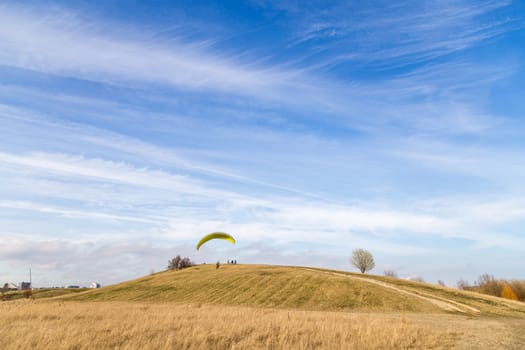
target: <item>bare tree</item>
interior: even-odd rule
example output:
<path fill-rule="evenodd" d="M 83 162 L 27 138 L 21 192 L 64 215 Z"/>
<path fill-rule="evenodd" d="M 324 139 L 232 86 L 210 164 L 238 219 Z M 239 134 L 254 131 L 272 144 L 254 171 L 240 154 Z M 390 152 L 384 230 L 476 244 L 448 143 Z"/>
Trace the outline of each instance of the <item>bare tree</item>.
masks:
<path fill-rule="evenodd" d="M 418 276 L 416 276 L 409 279 L 412 281 L 424 283 L 425 281 L 422 277 Z"/>
<path fill-rule="evenodd" d="M 182 259 L 180 255 L 177 255 L 176 257 L 168 261 L 168 269 L 173 270 L 179 270 L 180 261 L 182 260 Z"/>
<path fill-rule="evenodd" d="M 501 280 L 496 280 L 493 275 L 485 274 L 479 276 L 475 284 L 478 286 L 478 290 L 479 292 L 495 296 L 500 296 L 503 288 L 504 284 Z"/>
<path fill-rule="evenodd" d="M 176 257 L 168 261 L 168 269 L 174 270 L 178 270 L 189 267 L 193 266 L 194 264 L 190 259 L 189 257 L 185 257 L 183 258 L 182 259 L 180 255 L 177 255 Z"/>
<path fill-rule="evenodd" d="M 440 280 L 438 280 L 437 283 L 439 285 L 445 287 L 446 285 L 444 281 Z"/>
<path fill-rule="evenodd" d="M 356 267 L 363 273 L 372 269 L 375 267 L 375 263 L 372 255 L 369 251 L 362 249 L 357 249 L 353 251 L 351 259 L 351 264 Z"/>
<path fill-rule="evenodd" d="M 193 266 L 194 264 L 190 259 L 189 257 L 182 258 L 179 264 L 179 269 L 183 269 L 184 268 Z"/>
<path fill-rule="evenodd" d="M 384 276 L 396 278 L 398 278 L 398 276 L 396 272 L 397 271 L 391 270 L 385 270 L 384 272 Z"/>

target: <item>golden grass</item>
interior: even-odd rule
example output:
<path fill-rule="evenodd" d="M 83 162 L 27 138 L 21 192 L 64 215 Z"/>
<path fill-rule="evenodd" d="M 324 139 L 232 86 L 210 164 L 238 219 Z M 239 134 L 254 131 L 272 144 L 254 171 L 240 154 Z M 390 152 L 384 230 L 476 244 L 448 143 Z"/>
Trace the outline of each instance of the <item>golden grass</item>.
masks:
<path fill-rule="evenodd" d="M 353 314 L 340 312 L 301 311 L 203 305 L 187 305 L 167 303 L 27 301 L 0 302 L 0 310 L 3 325 L 0 331 L 3 349 L 209 349 L 426 349 L 452 348 L 459 338 L 458 333 L 447 326 L 435 327 L 431 324 L 419 324 L 402 315 Z"/>
<path fill-rule="evenodd" d="M 167 271 L 100 289 L 78 294 L 67 298 L 71 300 L 89 301 L 94 300 L 111 301 L 169 301 L 189 303 L 204 303 L 221 305 L 248 306 L 294 309 L 317 310 L 410 311 L 439 312 L 434 306 L 390 290 L 376 287 L 371 288 L 368 283 L 339 276 L 334 276 L 315 271 L 292 267 L 251 265 L 226 265 L 217 270 L 212 265 L 202 265 L 179 271 Z"/>
<path fill-rule="evenodd" d="M 334 273 L 347 275 L 351 278 L 352 276 L 363 277 L 374 280 L 387 283 L 406 291 L 413 292 L 420 295 L 427 296 L 431 296 L 437 299 L 448 300 L 466 305 L 480 310 L 482 315 L 506 316 L 522 318 L 525 317 L 525 303 L 470 291 L 465 291 L 427 283 L 375 275 L 363 275 L 340 271 L 316 268 L 316 271 L 327 273 Z M 425 310 L 420 311 L 425 312 Z"/>
<path fill-rule="evenodd" d="M 420 283 L 384 277 L 310 268 L 254 265 L 227 265 L 218 270 L 208 264 L 179 271 L 167 271 L 100 289 L 45 299 L 0 302 L 2 349 L 308 349 L 522 349 L 525 342 L 525 303 Z M 50 297 L 70 290 L 38 291 L 37 295 Z M 459 306 L 456 311 L 440 307 L 436 300 Z"/>
<path fill-rule="evenodd" d="M 83 288 L 46 288 L 44 289 L 36 289 L 32 290 L 31 294 L 31 298 L 36 299 L 49 298 L 71 294 L 76 293 L 80 293 L 85 291 L 89 289 Z M 6 296 L 9 300 L 13 300 L 25 298 L 24 291 L 16 290 L 18 291 L 7 291 Z"/>
<path fill-rule="evenodd" d="M 179 271 L 167 271 L 100 289 L 63 297 L 68 300 L 87 301 L 139 301 L 197 303 L 238 306 L 329 311 L 404 312 L 442 313 L 447 311 L 432 303 L 392 288 L 388 288 L 362 279 L 384 282 L 399 289 L 439 300 L 447 300 L 464 304 L 481 311 L 482 315 L 493 315 L 519 317 L 525 317 L 525 303 L 513 302 L 494 297 L 421 283 L 385 277 L 309 268 L 260 265 L 226 265 L 217 270 L 214 265 L 200 265 Z"/>
<path fill-rule="evenodd" d="M 356 311 L 374 311 L 439 312 L 440 310 L 432 305 L 405 295 L 361 281 L 348 279 L 344 276 L 335 276 L 316 271 L 293 267 L 253 265 L 226 265 L 217 270 L 211 265 L 201 265 L 179 271 L 167 271 L 100 289 L 69 296 L 66 299 L 81 301 L 140 301 L 198 303 L 224 305 L 331 311 L 349 310 Z"/>

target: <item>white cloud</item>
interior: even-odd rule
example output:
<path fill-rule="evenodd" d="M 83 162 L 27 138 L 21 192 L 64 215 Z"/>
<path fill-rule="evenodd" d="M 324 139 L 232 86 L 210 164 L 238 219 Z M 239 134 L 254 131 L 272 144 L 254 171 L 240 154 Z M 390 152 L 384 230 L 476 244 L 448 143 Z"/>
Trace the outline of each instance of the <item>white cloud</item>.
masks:
<path fill-rule="evenodd" d="M 204 184 L 199 184 L 195 181 L 185 176 L 170 174 L 163 171 L 144 168 L 137 168 L 122 162 L 116 162 L 100 159 L 86 158 L 83 156 L 70 156 L 63 154 L 55 154 L 35 153 L 25 156 L 16 155 L 5 153 L 0 153 L 0 161 L 5 163 L 34 169 L 41 174 L 54 174 L 66 176 L 83 178 L 94 181 L 102 181 L 112 183 L 121 183 L 135 186 L 146 187 L 187 194 L 199 195 L 209 197 L 221 197 L 236 196 L 235 194 L 211 188 L 207 188 Z"/>
<path fill-rule="evenodd" d="M 13 209 L 17 210 L 32 211 L 43 213 L 58 215 L 67 218 L 85 218 L 95 220 L 100 220 L 140 222 L 153 224 L 158 222 L 153 219 L 119 215 L 115 215 L 106 213 L 81 210 L 74 210 L 63 208 L 53 207 L 30 202 L 12 201 L 0 201 L 0 208 Z"/>
<path fill-rule="evenodd" d="M 496 12 L 507 9 L 513 4 L 509 1 L 450 1 L 446 0 L 429 2 L 411 1 L 401 3 L 385 2 L 379 4 L 375 3 L 370 6 L 357 6 L 353 3 L 345 3 L 327 4 L 317 11 L 303 11 L 296 8 L 289 12 L 297 29 L 292 43 L 296 45 L 315 41 L 317 50 L 333 52 L 325 64 L 332 65 L 348 61 L 384 67 L 393 67 L 431 60 L 449 54 L 467 49 L 516 29 L 520 28 L 519 19 L 508 15 L 501 20 Z M 351 50 L 341 49 L 342 43 Z M 494 14 L 494 18 L 486 17 Z"/>
<path fill-rule="evenodd" d="M 298 73 L 290 70 L 271 69 L 244 64 L 233 58 L 224 57 L 210 51 L 205 51 L 198 45 L 172 40 L 168 43 L 161 43 L 142 33 L 138 29 L 128 30 L 102 23 L 95 23 L 81 19 L 77 16 L 64 10 L 55 10 L 43 15 L 35 9 L 3 5 L 0 12 L 0 63 L 10 66 L 35 70 L 43 72 L 117 84 L 141 83 L 166 84 L 192 90 L 206 90 L 277 99 L 280 93 L 298 83 L 290 83 Z"/>
<path fill-rule="evenodd" d="M 117 190 L 122 197 L 122 203 L 128 202 L 127 195 L 112 185 L 122 184 L 131 192 L 135 186 L 153 189 L 152 195 L 147 189 L 129 205 L 143 208 L 143 218 L 134 218 L 124 214 L 118 214 L 119 210 L 110 203 L 101 204 L 108 212 L 87 211 L 76 209 L 65 209 L 19 200 L 5 200 L 0 203 L 2 207 L 23 210 L 32 210 L 75 218 L 88 217 L 92 219 L 157 222 L 162 227 L 178 227 L 177 231 L 197 236 L 206 228 L 210 231 L 219 226 L 238 231 L 248 239 L 269 236 L 276 239 L 294 240 L 300 238 L 312 242 L 334 235 L 339 237 L 346 233 L 367 233 L 379 238 L 395 238 L 404 233 L 411 235 L 425 235 L 463 238 L 474 241 L 492 240 L 483 226 L 500 222 L 510 222 L 525 218 L 524 206 L 518 202 L 509 201 L 484 205 L 476 203 L 463 202 L 458 205 L 450 205 L 450 199 L 444 200 L 445 206 L 434 205 L 415 210 L 408 207 L 395 210 L 374 208 L 373 203 L 358 205 L 333 205 L 328 201 L 312 202 L 304 198 L 286 198 L 275 195 L 264 198 L 256 198 L 248 194 L 214 190 L 207 184 L 185 178 L 182 184 L 179 176 L 161 171 L 136 168 L 129 164 L 117 164 L 103 160 L 52 154 L 41 154 L 24 156 L 1 153 L 1 161 L 16 164 L 24 169 L 20 174 L 38 178 L 46 174 L 55 181 L 55 187 L 63 181 L 69 188 L 73 183 L 82 188 L 94 181 L 111 185 L 93 189 L 90 195 L 93 199 L 99 196 L 99 191 L 110 192 Z M 176 219 L 169 219 L 172 206 L 183 205 L 189 207 L 195 207 L 195 211 L 186 211 L 189 217 L 175 215 Z M 149 210 L 143 204 L 151 205 L 150 195 L 161 200 L 165 208 L 150 218 L 148 212 L 152 214 L 159 209 L 156 205 Z M 40 192 L 37 186 L 28 190 L 37 198 Z M 62 197 L 58 186 L 56 198 Z M 156 190 L 161 190 L 165 194 L 160 197 Z M 495 216 L 487 216 L 487 212 L 492 212 Z M 72 180 L 79 177 L 84 181 Z M 204 204 L 203 210 L 197 209 Z M 49 195 L 46 189 L 43 194 Z M 308 232 L 307 237 L 301 236 Z"/>
<path fill-rule="evenodd" d="M 54 11 L 43 16 L 34 9 L 3 4 L 0 14 L 0 63 L 7 66 L 24 68 L 42 72 L 113 84 L 119 84 L 139 88 L 145 84 L 158 87 L 163 86 L 199 94 L 213 94 L 217 96 L 233 96 L 255 100 L 255 104 L 289 109 L 300 112 L 306 120 L 313 111 L 320 114 L 332 124 L 369 132 L 400 123 L 410 126 L 415 129 L 442 132 L 470 133 L 481 131 L 492 124 L 490 116 L 471 112 L 472 108 L 469 102 L 455 100 L 454 104 L 448 104 L 427 93 L 433 98 L 428 103 L 434 106 L 429 113 L 428 104 L 417 103 L 406 97 L 408 89 L 421 92 L 427 83 L 413 76 L 382 85 L 348 80 L 344 78 L 336 80 L 326 78 L 308 71 L 308 67 L 294 66 L 255 65 L 248 60 L 222 56 L 212 49 L 179 40 L 160 42 L 140 33 L 140 29 L 115 30 L 114 26 L 99 22 L 93 23 L 63 11 Z M 486 76 L 496 76 L 502 69 L 495 69 L 475 74 L 475 79 Z M 451 81 L 438 83 L 434 88 L 444 89 Z M 391 110 L 397 110 L 403 105 L 404 112 L 392 116 Z M 448 124 L 447 129 L 435 128 L 437 124 Z M 437 84 L 440 78 L 433 76 L 432 81 Z M 458 76 L 449 71 L 448 76 Z"/>
<path fill-rule="evenodd" d="M 75 284 L 85 286 L 95 281 L 107 284 L 127 279 L 135 278 L 149 273 L 151 269 L 158 271 L 166 268 L 167 262 L 175 250 L 173 245 L 155 245 L 146 240 L 139 240 L 117 241 L 109 239 L 97 241 L 77 241 L 69 239 L 53 239 L 21 237 L 7 237 L 3 236 L 0 240 L 0 255 L 8 264 L 11 279 L 16 278 L 14 273 L 25 276 L 25 271 L 19 267 L 31 267 L 33 272 L 33 282 L 36 287 Z"/>

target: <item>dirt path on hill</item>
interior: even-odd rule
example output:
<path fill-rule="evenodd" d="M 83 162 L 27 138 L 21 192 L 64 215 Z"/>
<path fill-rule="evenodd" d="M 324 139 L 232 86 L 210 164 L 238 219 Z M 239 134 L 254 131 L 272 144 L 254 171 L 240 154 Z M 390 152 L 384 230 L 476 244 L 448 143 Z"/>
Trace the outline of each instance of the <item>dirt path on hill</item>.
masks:
<path fill-rule="evenodd" d="M 480 313 L 480 310 L 475 308 L 446 298 L 434 296 L 434 295 L 423 292 L 419 292 L 409 291 L 389 283 L 375 280 L 370 278 L 360 277 L 341 273 L 318 270 L 314 269 L 306 268 L 306 270 L 324 273 L 344 277 L 378 285 L 386 288 L 391 289 L 403 294 L 412 296 L 426 301 L 446 311 L 465 313 Z"/>

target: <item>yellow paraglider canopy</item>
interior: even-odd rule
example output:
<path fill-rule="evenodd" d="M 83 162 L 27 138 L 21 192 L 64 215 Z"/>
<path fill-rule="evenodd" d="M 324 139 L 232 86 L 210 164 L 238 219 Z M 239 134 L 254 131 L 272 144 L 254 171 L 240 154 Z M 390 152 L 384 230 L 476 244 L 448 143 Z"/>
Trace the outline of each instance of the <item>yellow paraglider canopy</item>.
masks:
<path fill-rule="evenodd" d="M 230 235 L 226 233 L 222 232 L 215 232 L 207 235 L 202 238 L 198 243 L 196 247 L 197 250 L 205 243 L 213 239 L 221 239 L 226 240 L 234 244 L 236 243 L 235 239 Z"/>

